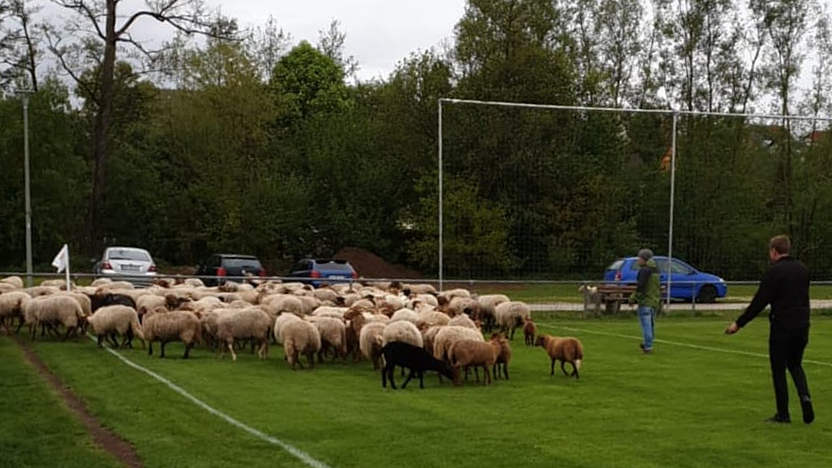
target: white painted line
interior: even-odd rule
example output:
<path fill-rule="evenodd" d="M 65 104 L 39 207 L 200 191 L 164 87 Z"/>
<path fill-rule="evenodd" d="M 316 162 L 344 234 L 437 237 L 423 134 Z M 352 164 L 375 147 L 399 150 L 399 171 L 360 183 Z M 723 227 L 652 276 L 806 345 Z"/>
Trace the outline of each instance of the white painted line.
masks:
<path fill-rule="evenodd" d="M 167 379 L 148 369 L 129 360 L 116 351 L 106 346 L 103 348 L 129 366 L 146 374 L 163 383 L 173 390 L 203 409 L 216 416 L 264 441 L 280 447 L 309 466 L 317 468 L 329 468 L 329 466 L 290 444 L 253 428 L 210 406 L 192 395 L 182 388 Z M 96 341 L 96 339 L 89 334 L 91 340 Z"/>
<path fill-rule="evenodd" d="M 763 358 L 767 359 L 770 357 L 766 354 L 737 350 L 712 347 L 672 341 L 661 339 L 654 339 L 654 342 L 684 347 L 701 350 L 743 355 Z M 636 340 L 641 341 L 643 337 L 614 333 L 604 332 L 593 330 L 563 326 L 557 328 L 585 333 Z M 801 362 L 830 367 L 832 367 L 832 363 L 813 360 L 805 359 Z M 544 328 L 555 328 L 555 327 L 547 325 L 543 325 Z"/>

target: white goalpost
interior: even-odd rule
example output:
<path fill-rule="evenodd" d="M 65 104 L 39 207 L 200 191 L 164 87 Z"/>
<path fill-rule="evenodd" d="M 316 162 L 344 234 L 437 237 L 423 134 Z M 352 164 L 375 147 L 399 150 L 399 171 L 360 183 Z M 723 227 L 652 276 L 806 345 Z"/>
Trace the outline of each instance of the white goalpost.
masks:
<path fill-rule="evenodd" d="M 444 200 L 443 186 L 444 176 L 443 119 L 443 107 L 451 105 L 503 108 L 531 109 L 576 112 L 590 112 L 628 114 L 652 114 L 670 118 L 672 127 L 669 152 L 670 160 L 668 166 L 670 182 L 669 195 L 669 207 L 667 231 L 667 254 L 669 259 L 673 259 L 674 235 L 674 219 L 676 190 L 677 126 L 680 117 L 697 116 L 785 121 L 809 121 L 832 122 L 832 117 L 770 114 L 749 114 L 722 112 L 691 111 L 668 109 L 629 109 L 605 107 L 575 106 L 463 99 L 442 98 L 438 100 L 438 244 L 438 275 L 439 287 L 441 291 L 446 280 L 445 275 L 445 232 L 443 204 Z M 671 262 L 667 261 L 667 301 L 670 302 Z"/>

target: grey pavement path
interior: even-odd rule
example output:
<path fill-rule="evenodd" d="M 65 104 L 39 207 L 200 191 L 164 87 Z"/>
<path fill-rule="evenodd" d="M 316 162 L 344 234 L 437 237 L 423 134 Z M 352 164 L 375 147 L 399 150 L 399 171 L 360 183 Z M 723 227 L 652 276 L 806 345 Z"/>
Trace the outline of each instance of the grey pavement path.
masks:
<path fill-rule="evenodd" d="M 668 310 L 666 304 L 664 310 L 675 311 L 685 311 L 694 310 L 708 311 L 725 310 L 744 310 L 748 305 L 748 303 L 725 303 L 703 304 L 679 303 L 672 303 Z M 583 311 L 583 303 L 552 302 L 554 303 L 537 303 L 529 304 L 532 311 Z M 823 309 L 832 308 L 832 300 L 812 300 L 811 305 L 812 309 Z M 635 306 L 629 306 L 625 304 L 621 306 L 622 311 L 633 311 Z"/>

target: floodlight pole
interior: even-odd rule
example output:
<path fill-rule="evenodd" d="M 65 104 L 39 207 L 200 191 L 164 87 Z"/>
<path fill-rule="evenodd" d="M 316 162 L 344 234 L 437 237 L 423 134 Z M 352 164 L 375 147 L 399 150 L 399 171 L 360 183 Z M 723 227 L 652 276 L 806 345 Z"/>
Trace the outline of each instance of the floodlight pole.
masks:
<path fill-rule="evenodd" d="M 674 211 L 675 189 L 676 158 L 677 142 L 677 122 L 679 114 L 675 111 L 672 115 L 672 135 L 671 158 L 671 171 L 670 194 L 669 222 L 668 233 L 668 255 L 667 270 L 666 274 L 667 278 L 667 295 L 666 299 L 668 308 L 669 309 L 671 298 L 673 247 L 673 233 Z"/>
<path fill-rule="evenodd" d="M 26 264 L 27 279 L 26 283 L 29 288 L 33 285 L 32 249 L 31 232 L 31 207 L 30 184 L 30 165 L 28 127 L 28 111 L 29 95 L 32 91 L 26 90 L 17 91 L 22 96 L 24 127 L 24 170 L 25 208 Z"/>
<path fill-rule="evenodd" d="M 441 292 L 443 288 L 443 136 L 442 113 L 442 99 L 438 99 L 438 268 L 439 290 Z"/>

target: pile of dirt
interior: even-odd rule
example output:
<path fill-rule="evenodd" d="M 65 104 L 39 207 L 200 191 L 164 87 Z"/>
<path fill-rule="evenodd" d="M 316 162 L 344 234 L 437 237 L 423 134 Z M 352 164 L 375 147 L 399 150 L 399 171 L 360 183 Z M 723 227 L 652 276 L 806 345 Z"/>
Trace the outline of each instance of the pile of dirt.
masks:
<path fill-rule="evenodd" d="M 422 275 L 416 271 L 400 265 L 389 263 L 380 257 L 366 250 L 353 247 L 344 247 L 335 254 L 334 258 L 348 261 L 362 278 L 384 278 L 407 279 L 415 279 L 422 278 Z"/>

